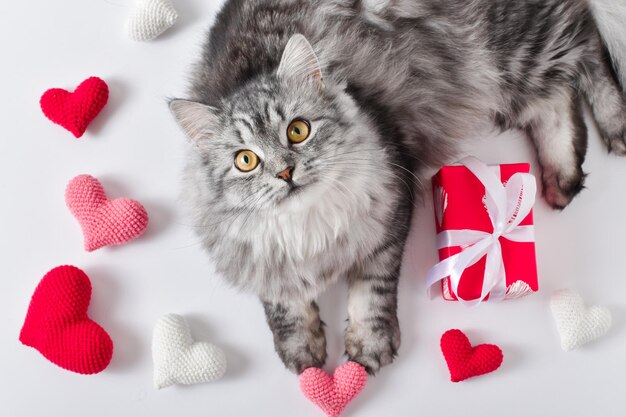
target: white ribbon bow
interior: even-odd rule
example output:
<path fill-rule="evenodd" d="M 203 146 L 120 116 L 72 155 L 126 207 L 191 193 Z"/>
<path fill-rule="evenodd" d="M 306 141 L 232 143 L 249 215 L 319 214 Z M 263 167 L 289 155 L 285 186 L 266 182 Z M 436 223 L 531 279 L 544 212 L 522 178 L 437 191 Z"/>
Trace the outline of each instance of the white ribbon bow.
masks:
<path fill-rule="evenodd" d="M 489 167 L 474 157 L 467 157 L 459 162 L 464 165 L 476 176 L 485 187 L 487 211 L 493 227 L 493 233 L 468 229 L 443 231 L 436 236 L 438 249 L 449 247 L 463 247 L 461 252 L 438 263 L 429 271 L 426 283 L 429 293 L 433 284 L 449 276 L 452 289 L 460 302 L 470 306 L 478 305 L 488 294 L 491 300 L 503 300 L 506 294 L 506 276 L 502 256 L 500 241 L 501 237 L 518 242 L 534 242 L 534 226 L 520 226 L 521 221 L 528 215 L 534 205 L 536 192 L 536 181 L 533 175 L 526 173 L 516 173 L 512 175 L 505 186 Z M 486 262 L 482 289 L 480 297 L 474 300 L 464 300 L 458 293 L 459 280 L 465 269 L 475 264 L 486 255 Z"/>

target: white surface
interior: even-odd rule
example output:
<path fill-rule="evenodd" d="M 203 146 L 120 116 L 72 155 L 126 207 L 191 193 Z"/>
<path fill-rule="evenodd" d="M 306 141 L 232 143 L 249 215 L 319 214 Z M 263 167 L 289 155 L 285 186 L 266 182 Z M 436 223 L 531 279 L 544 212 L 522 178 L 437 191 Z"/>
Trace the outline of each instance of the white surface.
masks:
<path fill-rule="evenodd" d="M 321 412 L 300 394 L 296 377 L 284 370 L 272 347 L 272 339 L 257 299 L 228 290 L 215 275 L 176 203 L 179 175 L 183 161 L 184 140 L 167 111 L 164 98 L 185 92 L 185 79 L 205 31 L 220 6 L 218 1 L 175 0 L 181 19 L 156 42 L 140 44 L 127 40 L 123 26 L 130 10 L 130 1 L 0 1 L 1 82 L 4 103 L 0 115 L 0 266 L 0 349 L 0 416 L 273 416 L 322 416 Z M 418 210 L 406 256 L 400 292 L 400 313 L 403 341 L 398 360 L 372 379 L 344 416 L 586 416 L 623 416 L 625 349 L 626 276 L 623 267 L 626 250 L 625 191 L 626 160 L 607 154 L 593 128 L 585 170 L 590 172 L 586 190 L 562 213 L 550 211 L 542 200 L 536 205 L 537 245 L 541 292 L 524 299 L 468 310 L 455 303 L 427 300 L 422 285 L 428 267 L 435 261 L 433 213 L 429 201 Z M 111 367 L 97 376 L 82 376 L 63 371 L 17 341 L 32 291 L 44 272 L 65 262 L 81 267 L 90 275 L 94 289 L 90 315 L 110 332 L 116 347 Z M 145 237 L 124 247 L 85 253 L 79 228 L 64 205 L 63 191 L 68 180 L 84 172 L 99 177 L 111 197 L 130 196 L 144 203 L 152 219 Z M 226 349 L 230 368 L 223 380 L 208 384 L 157 391 L 152 385 L 151 332 L 156 320 L 168 311 L 186 315 L 196 339 L 210 341 Z M 72 88 L 89 75 L 99 75 L 111 85 L 110 102 L 80 141 L 47 120 L 39 110 L 38 97 L 50 87 Z M 579 291 L 588 302 L 607 305 L 614 314 L 614 325 L 609 334 L 576 352 L 562 353 L 548 306 L 551 291 L 566 286 Z M 450 328 L 465 329 L 473 343 L 494 342 L 504 349 L 504 365 L 496 373 L 453 385 L 438 346 L 441 333 Z M 321 298 L 322 315 L 328 326 L 329 370 L 342 362 L 346 288 L 340 285 Z M 488 163 L 535 160 L 528 143 L 514 132 L 478 144 L 473 152 Z"/>

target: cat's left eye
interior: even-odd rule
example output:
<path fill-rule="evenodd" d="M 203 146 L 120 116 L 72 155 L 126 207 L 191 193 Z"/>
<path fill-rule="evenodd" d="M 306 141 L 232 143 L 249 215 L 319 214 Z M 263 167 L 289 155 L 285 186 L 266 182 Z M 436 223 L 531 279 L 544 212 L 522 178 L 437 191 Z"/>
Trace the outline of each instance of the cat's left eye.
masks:
<path fill-rule="evenodd" d="M 253 152 L 249 150 L 243 150 L 239 151 L 235 157 L 235 165 L 240 171 L 245 172 L 249 172 L 253 170 L 257 167 L 259 163 L 259 159 L 257 155 Z"/>
<path fill-rule="evenodd" d="M 311 128 L 310 124 L 307 120 L 301 119 L 294 119 L 289 125 L 287 131 L 287 136 L 289 141 L 293 143 L 301 143 L 309 137 Z"/>

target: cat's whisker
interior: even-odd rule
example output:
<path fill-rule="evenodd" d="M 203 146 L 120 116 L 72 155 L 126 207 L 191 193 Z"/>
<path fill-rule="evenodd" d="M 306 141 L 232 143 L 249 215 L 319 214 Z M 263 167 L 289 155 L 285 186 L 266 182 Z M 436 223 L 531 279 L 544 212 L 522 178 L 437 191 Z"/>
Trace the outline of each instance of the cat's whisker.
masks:
<path fill-rule="evenodd" d="M 322 159 L 326 156 L 333 153 L 330 157 L 343 156 L 358 153 L 364 153 L 368 155 L 372 155 L 372 153 L 380 153 L 385 154 L 386 152 L 384 147 L 374 147 L 372 148 L 356 149 L 345 152 L 335 153 L 334 152 L 337 152 L 333 149 L 321 153 L 316 156 L 318 159 Z M 403 157 L 414 160 L 425 166 L 428 165 L 425 161 L 416 155 L 414 155 L 407 150 Z"/>
<path fill-rule="evenodd" d="M 355 193 L 351 190 L 337 178 L 328 177 L 325 179 L 332 180 L 333 180 L 336 185 L 344 188 L 348 194 L 349 194 L 353 197 L 353 201 L 358 202 L 358 198 Z M 345 176 L 339 176 L 341 177 L 339 178 L 343 177 Z M 337 191 L 341 192 L 339 189 Z"/>
<path fill-rule="evenodd" d="M 241 216 L 243 213 L 247 213 L 245 219 L 243 223 L 244 224 L 250 216 L 254 213 L 255 213 L 255 210 L 243 210 L 236 216 L 232 219 L 231 220 L 228 226 L 225 230 L 224 235 L 228 235 L 228 234 L 235 223 Z M 252 203 L 256 204 L 256 203 L 261 200 L 262 196 L 260 196 Z M 243 224 L 239 229 L 237 233 L 240 233 L 242 228 L 243 228 Z"/>
<path fill-rule="evenodd" d="M 232 208 L 233 212 L 229 214 L 224 218 L 222 218 L 218 221 L 214 223 L 204 224 L 200 224 L 189 226 L 195 228 L 206 228 L 214 226 L 232 218 L 233 217 L 248 209 L 250 205 L 254 200 L 256 196 L 260 198 L 263 196 L 258 196 L 254 194 L 249 196 L 248 196 L 241 202 L 239 206 Z M 227 209 L 225 210 L 219 210 L 218 212 L 230 211 L 232 209 Z"/>
<path fill-rule="evenodd" d="M 395 173 L 391 173 L 393 177 L 394 177 L 401 181 L 405 186 L 409 194 L 408 199 L 411 203 L 414 208 L 419 208 L 415 203 L 415 188 L 410 186 L 403 178 Z M 338 170 L 330 168 L 326 170 L 329 172 L 333 172 L 341 174 L 340 177 L 344 177 L 349 178 L 346 173 L 342 170 Z M 360 174 L 372 179 L 376 179 L 380 177 L 374 175 L 374 173 L 366 172 L 360 173 Z M 388 171 L 383 173 L 388 174 Z"/>
<path fill-rule="evenodd" d="M 405 177 L 415 183 L 419 188 L 423 188 L 423 184 L 420 178 L 407 169 L 397 164 L 386 161 L 382 161 L 398 168 L 402 168 L 404 172 L 399 173 L 394 171 L 385 171 L 373 165 L 358 164 L 354 162 L 357 161 L 374 162 L 368 159 L 353 159 L 349 160 L 341 160 L 337 161 L 339 164 L 347 166 L 350 165 L 354 167 L 363 167 L 369 170 L 378 170 L 385 173 L 394 175 L 399 174 L 406 175 L 405 172 L 411 175 L 411 177 Z M 330 169 L 330 166 L 326 166 L 322 169 Z M 327 160 L 325 161 L 335 162 L 331 160 Z"/>

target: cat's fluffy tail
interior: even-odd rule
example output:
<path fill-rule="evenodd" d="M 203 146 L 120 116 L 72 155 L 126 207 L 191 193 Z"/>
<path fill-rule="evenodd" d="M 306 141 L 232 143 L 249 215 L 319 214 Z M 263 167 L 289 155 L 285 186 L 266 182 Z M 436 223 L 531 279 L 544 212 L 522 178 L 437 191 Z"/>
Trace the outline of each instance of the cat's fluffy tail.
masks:
<path fill-rule="evenodd" d="M 622 90 L 626 90 L 626 0 L 588 0 L 598 28 L 605 44 L 611 56 L 617 75 L 622 87 Z"/>

